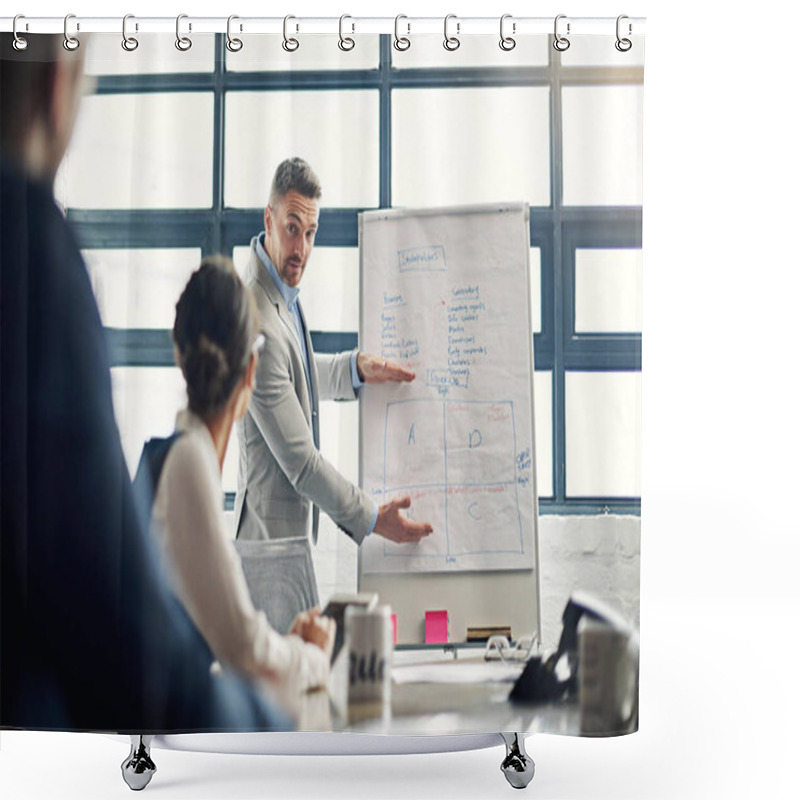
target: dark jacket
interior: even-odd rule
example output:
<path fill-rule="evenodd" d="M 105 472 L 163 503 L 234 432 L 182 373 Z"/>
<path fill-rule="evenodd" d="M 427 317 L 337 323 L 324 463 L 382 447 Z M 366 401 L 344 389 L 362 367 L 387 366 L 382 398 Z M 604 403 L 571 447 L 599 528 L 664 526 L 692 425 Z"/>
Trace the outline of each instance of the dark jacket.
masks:
<path fill-rule="evenodd" d="M 211 678 L 207 646 L 170 591 L 131 487 L 113 411 L 108 360 L 102 326 L 85 267 L 68 225 L 54 203 L 50 187 L 30 183 L 13 165 L 0 164 L 0 483 L 2 494 L 0 525 L 0 726 L 12 728 L 127 731 L 135 732 L 287 729 L 289 720 L 236 678 Z"/>

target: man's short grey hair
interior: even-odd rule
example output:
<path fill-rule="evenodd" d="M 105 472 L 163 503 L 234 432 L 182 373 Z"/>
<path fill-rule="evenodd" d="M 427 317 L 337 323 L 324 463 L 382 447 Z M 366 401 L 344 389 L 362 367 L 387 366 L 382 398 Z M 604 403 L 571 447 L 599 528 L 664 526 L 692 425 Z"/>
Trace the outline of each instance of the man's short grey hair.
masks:
<path fill-rule="evenodd" d="M 321 187 L 319 178 L 307 162 L 298 157 L 285 159 L 277 168 L 274 176 L 269 199 L 270 205 L 274 206 L 285 197 L 288 192 L 294 191 L 307 198 L 318 200 L 321 196 Z"/>

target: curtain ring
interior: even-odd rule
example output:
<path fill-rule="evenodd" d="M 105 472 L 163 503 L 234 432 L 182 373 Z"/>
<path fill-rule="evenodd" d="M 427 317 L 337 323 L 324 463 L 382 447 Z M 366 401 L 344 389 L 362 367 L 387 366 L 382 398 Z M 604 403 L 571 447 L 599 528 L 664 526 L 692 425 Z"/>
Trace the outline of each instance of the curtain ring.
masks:
<path fill-rule="evenodd" d="M 617 18 L 616 25 L 616 37 L 615 48 L 621 52 L 626 52 L 630 50 L 632 46 L 632 41 L 627 38 L 622 38 L 620 34 L 621 26 L 621 21 L 624 19 L 628 19 L 627 15 L 621 15 Z M 629 35 L 631 32 L 631 26 L 629 22 L 628 29 L 629 27 Z"/>
<path fill-rule="evenodd" d="M 28 40 L 18 35 L 17 26 L 18 20 L 25 19 L 24 15 L 19 14 L 14 17 L 12 31 L 13 29 L 13 46 L 15 50 L 20 51 L 26 50 L 29 44 Z"/>
<path fill-rule="evenodd" d="M 399 21 L 402 19 L 407 19 L 406 15 L 402 14 L 395 17 L 395 24 L 394 28 L 395 32 L 394 45 L 395 49 L 402 52 L 408 50 L 411 45 L 410 39 L 407 37 L 400 37 L 399 32 Z M 407 23 L 408 33 L 410 33 L 410 24 Z"/>
<path fill-rule="evenodd" d="M 288 21 L 296 19 L 297 18 L 291 15 L 287 15 L 284 19 L 283 28 L 283 39 L 282 46 L 285 51 L 290 52 L 296 51 L 300 45 L 298 39 L 288 37 L 287 33 L 288 29 Z"/>
<path fill-rule="evenodd" d="M 188 51 L 192 46 L 192 42 L 190 38 L 181 35 L 180 30 L 180 23 L 182 19 L 188 18 L 188 14 L 179 14 L 176 19 L 176 40 L 175 45 L 177 49 L 183 52 Z M 189 29 L 191 32 L 191 22 L 189 25 Z"/>
<path fill-rule="evenodd" d="M 513 18 L 511 14 L 503 14 L 500 20 L 500 37 L 499 48 L 505 51 L 510 51 L 514 49 L 516 45 L 516 40 L 509 36 L 505 36 L 504 29 L 505 20 Z M 515 23 L 512 23 L 512 32 L 515 32 Z"/>
<path fill-rule="evenodd" d="M 76 18 L 76 14 L 67 14 L 64 19 L 64 37 L 63 46 L 65 50 L 72 51 L 77 50 L 80 45 L 80 41 L 75 37 L 70 36 L 68 32 L 68 23 L 70 19 Z"/>
<path fill-rule="evenodd" d="M 139 45 L 138 39 L 127 35 L 127 21 L 130 19 L 134 19 L 134 15 L 128 14 L 123 17 L 122 30 L 122 41 L 121 45 L 123 49 L 129 52 L 135 51 Z M 136 30 L 138 30 L 138 23 L 136 26 Z"/>
<path fill-rule="evenodd" d="M 444 24 L 444 36 L 443 47 L 449 51 L 456 51 L 460 46 L 460 40 L 455 36 L 452 37 L 448 35 L 448 25 L 450 19 L 456 19 L 456 14 L 449 14 L 445 17 Z M 460 24 L 457 22 L 456 32 L 460 32 Z"/>
<path fill-rule="evenodd" d="M 232 15 L 228 17 L 227 26 L 227 31 L 226 48 L 231 52 L 237 52 L 241 50 L 243 46 L 242 40 L 238 38 L 233 38 L 231 35 L 231 21 L 240 18 L 236 15 Z M 241 25 L 240 30 L 241 32 Z"/>
<path fill-rule="evenodd" d="M 355 46 L 355 42 L 353 38 L 343 36 L 343 24 L 345 19 L 352 19 L 351 15 L 345 14 L 339 18 L 339 40 L 338 45 L 341 50 L 346 52 L 353 50 Z M 352 31 L 354 34 L 356 24 L 352 23 Z"/>
<path fill-rule="evenodd" d="M 554 28 L 554 39 L 553 46 L 557 51 L 562 52 L 566 51 L 570 46 L 570 41 L 565 37 L 560 36 L 558 32 L 558 23 L 560 19 L 567 19 L 566 15 L 560 14 L 555 17 Z M 567 32 L 569 35 L 570 29 L 570 25 L 568 21 L 567 26 Z"/>

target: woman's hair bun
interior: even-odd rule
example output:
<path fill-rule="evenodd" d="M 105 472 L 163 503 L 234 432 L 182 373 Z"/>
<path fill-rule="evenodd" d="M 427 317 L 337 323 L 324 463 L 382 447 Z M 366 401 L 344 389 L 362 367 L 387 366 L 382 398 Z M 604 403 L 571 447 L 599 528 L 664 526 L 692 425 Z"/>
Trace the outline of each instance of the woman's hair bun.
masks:
<path fill-rule="evenodd" d="M 173 340 L 178 351 L 180 364 L 187 386 L 189 408 L 203 418 L 214 415 L 224 407 L 248 366 L 251 348 L 257 330 L 255 306 L 248 289 L 243 285 L 230 260 L 221 256 L 206 258 L 192 275 L 177 304 Z"/>
<path fill-rule="evenodd" d="M 227 399 L 225 394 L 231 372 L 225 353 L 222 348 L 205 336 L 200 336 L 198 343 L 188 347 L 185 355 L 180 356 L 187 387 L 187 391 L 190 407 L 198 411 L 214 409 L 224 404 Z"/>

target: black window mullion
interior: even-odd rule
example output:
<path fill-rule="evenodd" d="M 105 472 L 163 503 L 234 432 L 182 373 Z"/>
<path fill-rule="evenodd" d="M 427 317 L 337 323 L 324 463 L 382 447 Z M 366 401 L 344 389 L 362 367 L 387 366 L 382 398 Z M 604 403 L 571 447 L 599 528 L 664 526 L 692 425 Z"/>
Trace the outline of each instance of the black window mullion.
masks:
<path fill-rule="evenodd" d="M 144 74 L 99 76 L 92 90 L 92 94 L 105 95 L 168 93 L 213 91 L 215 84 L 215 73 L 177 73 L 173 74 Z"/>
<path fill-rule="evenodd" d="M 605 497 L 601 498 L 574 498 L 564 502 L 559 501 L 549 498 L 539 498 L 539 514 L 544 515 L 557 515 L 561 516 L 614 514 L 639 516 L 641 512 L 641 503 L 639 498 L 610 498 Z"/>
<path fill-rule="evenodd" d="M 380 38 L 380 76 L 379 147 L 379 204 L 381 208 L 391 208 L 391 179 L 392 135 L 392 63 L 391 40 L 390 36 L 382 34 Z"/>
<path fill-rule="evenodd" d="M 174 367 L 175 363 L 170 330 L 163 329 L 127 329 L 105 328 L 106 342 L 109 354 L 110 367 Z"/>
<path fill-rule="evenodd" d="M 561 55 L 552 45 L 554 37 L 548 37 L 548 47 L 550 68 L 551 158 L 551 192 L 553 240 L 553 293 L 551 297 L 554 317 L 552 411 L 553 439 L 553 477 L 554 503 L 566 504 L 566 453 L 564 344 L 563 331 L 564 319 L 562 261 L 562 232 L 561 211 L 563 203 L 563 170 L 561 74 Z"/>
<path fill-rule="evenodd" d="M 169 329 L 130 329 L 104 328 L 109 354 L 110 366 L 115 367 L 171 367 L 175 366 L 171 333 Z M 322 353 L 336 353 L 357 348 L 358 332 L 332 332 L 311 330 L 310 334 L 315 352 Z"/>
<path fill-rule="evenodd" d="M 144 248 L 173 247 L 177 248 L 200 247 L 204 252 L 212 247 L 210 235 L 214 225 L 213 212 L 204 209 L 188 210 L 135 209 L 131 210 L 108 210 L 72 209 L 67 211 L 67 218 L 82 249 Z"/>
<path fill-rule="evenodd" d="M 282 71 L 236 72 L 227 72 L 225 78 L 225 91 L 288 92 L 292 91 L 315 90 L 380 89 L 380 69 L 360 70 Z"/>
<path fill-rule="evenodd" d="M 554 236 L 551 209 L 530 209 L 530 245 L 540 250 L 540 267 L 541 331 L 534 334 L 534 351 L 535 369 L 541 371 L 553 371 L 554 367 L 555 316 L 553 299 L 555 290 Z"/>
<path fill-rule="evenodd" d="M 210 237 L 210 250 L 214 253 L 223 252 L 222 213 L 224 206 L 225 161 L 224 157 L 225 139 L 225 98 L 224 83 L 226 66 L 224 41 L 225 37 L 221 34 L 215 34 L 215 45 L 214 94 L 213 151 L 212 229 Z M 203 256 L 208 254 L 205 250 Z"/>

